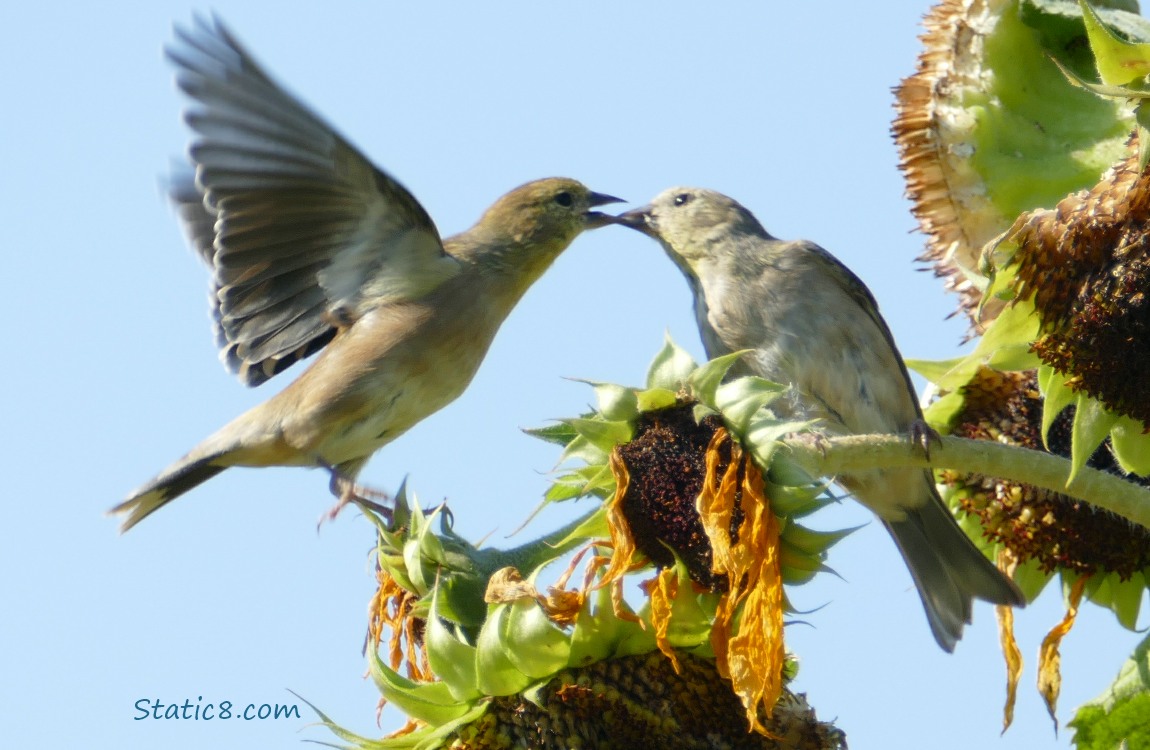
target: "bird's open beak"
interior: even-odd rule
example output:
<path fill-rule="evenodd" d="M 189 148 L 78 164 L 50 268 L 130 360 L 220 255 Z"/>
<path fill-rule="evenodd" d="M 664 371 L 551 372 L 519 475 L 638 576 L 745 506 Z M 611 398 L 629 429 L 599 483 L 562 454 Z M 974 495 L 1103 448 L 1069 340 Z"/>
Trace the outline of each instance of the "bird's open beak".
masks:
<path fill-rule="evenodd" d="M 593 229 L 601 227 L 614 222 L 615 217 L 595 211 L 588 211 L 584 215 L 586 229 Z M 627 202 L 622 199 L 612 196 L 595 192 L 591 192 L 589 196 L 589 206 L 596 207 L 613 203 L 620 203 Z"/>
<path fill-rule="evenodd" d="M 629 211 L 612 218 L 611 223 L 617 224 L 628 227 L 654 238 L 657 238 L 657 233 L 655 229 L 652 225 L 651 216 L 651 206 L 645 206 L 640 208 Z"/>

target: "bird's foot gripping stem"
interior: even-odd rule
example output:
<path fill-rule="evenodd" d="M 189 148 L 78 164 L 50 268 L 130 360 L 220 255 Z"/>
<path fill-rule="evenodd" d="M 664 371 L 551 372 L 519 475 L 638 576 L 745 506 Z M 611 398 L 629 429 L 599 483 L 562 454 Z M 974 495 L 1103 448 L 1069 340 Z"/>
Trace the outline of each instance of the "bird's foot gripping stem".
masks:
<path fill-rule="evenodd" d="M 823 458 L 826 459 L 830 445 L 829 439 L 822 432 L 811 430 L 807 431 L 789 433 L 785 435 L 785 439 L 792 440 L 805 445 L 811 448 L 819 450 Z"/>
<path fill-rule="evenodd" d="M 912 444 L 920 445 L 923 450 L 925 456 L 929 461 L 930 455 L 930 444 L 934 443 L 940 446 L 942 445 L 941 437 L 939 433 L 927 424 L 922 418 L 918 418 L 911 424 L 910 431 L 910 435 Z"/>
<path fill-rule="evenodd" d="M 389 493 L 358 484 L 341 474 L 333 467 L 327 467 L 331 473 L 330 491 L 338 498 L 336 504 L 322 515 L 317 525 L 317 530 L 326 521 L 334 521 L 345 506 L 352 503 L 377 514 L 390 524 L 393 518 L 391 503 L 393 499 Z"/>

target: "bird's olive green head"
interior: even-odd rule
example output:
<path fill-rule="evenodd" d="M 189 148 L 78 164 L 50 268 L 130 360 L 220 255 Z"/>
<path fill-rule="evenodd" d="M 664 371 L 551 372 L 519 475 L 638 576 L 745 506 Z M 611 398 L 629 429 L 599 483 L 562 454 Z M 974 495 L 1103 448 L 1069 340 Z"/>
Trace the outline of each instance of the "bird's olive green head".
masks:
<path fill-rule="evenodd" d="M 583 230 L 596 228 L 612 222 L 614 218 L 591 209 L 610 203 L 623 202 L 618 198 L 594 192 L 578 181 L 567 178 L 547 178 L 527 183 L 507 193 L 488 209 L 477 226 L 501 236 L 507 244 L 552 248 L 560 251 L 573 241 Z"/>
<path fill-rule="evenodd" d="M 693 269 L 700 259 L 714 256 L 729 244 L 723 241 L 741 235 L 751 235 L 769 238 L 768 234 L 750 212 L 736 201 L 718 192 L 698 188 L 676 187 L 663 191 L 646 206 L 627 212 L 615 218 L 613 222 L 635 229 L 659 241 L 671 257 L 685 270 Z"/>

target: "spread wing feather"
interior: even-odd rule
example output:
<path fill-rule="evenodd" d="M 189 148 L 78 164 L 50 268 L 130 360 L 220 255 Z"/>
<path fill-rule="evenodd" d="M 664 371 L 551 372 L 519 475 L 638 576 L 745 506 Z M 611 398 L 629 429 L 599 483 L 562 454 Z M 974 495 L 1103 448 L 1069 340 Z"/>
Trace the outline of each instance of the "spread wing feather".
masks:
<path fill-rule="evenodd" d="M 169 189 L 191 243 L 213 271 L 212 308 L 221 359 L 249 385 L 257 385 L 324 346 L 336 335 L 335 321 L 349 323 L 377 305 L 420 296 L 459 271 L 459 263 L 446 252 L 431 217 L 404 187 L 373 165 L 331 127 L 269 78 L 219 20 L 197 18 L 189 28 L 176 28 L 175 40 L 165 52 L 177 69 L 177 84 L 193 102 L 184 117 L 196 136 L 188 152 L 195 172 L 176 172 Z"/>

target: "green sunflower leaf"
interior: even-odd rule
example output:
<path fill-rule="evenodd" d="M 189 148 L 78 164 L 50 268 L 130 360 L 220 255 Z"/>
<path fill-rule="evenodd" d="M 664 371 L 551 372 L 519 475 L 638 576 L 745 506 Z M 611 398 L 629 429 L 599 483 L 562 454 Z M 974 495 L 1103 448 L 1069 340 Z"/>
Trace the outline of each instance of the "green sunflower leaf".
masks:
<path fill-rule="evenodd" d="M 599 412 L 606 421 L 628 421 L 634 419 L 638 413 L 637 395 L 633 389 L 610 383 L 591 383 L 594 388 L 597 400 Z"/>
<path fill-rule="evenodd" d="M 660 388 L 675 392 L 679 391 L 687 382 L 690 374 L 696 367 L 694 359 L 684 350 L 674 343 L 668 334 L 665 338 L 665 344 L 661 351 L 656 355 L 649 368 L 647 379 L 647 388 Z"/>
<path fill-rule="evenodd" d="M 947 435 L 953 427 L 955 421 L 963 411 L 965 407 L 965 395 L 959 390 L 954 390 L 938 398 L 924 410 L 924 418 L 929 425 Z"/>
<path fill-rule="evenodd" d="M 786 542 L 799 551 L 807 554 L 816 555 L 823 553 L 851 533 L 863 527 L 863 525 L 856 526 L 834 531 L 819 531 L 810 529 L 797 523 L 791 522 L 784 527 L 781 536 Z"/>
<path fill-rule="evenodd" d="M 566 447 L 556 464 L 561 465 L 571 460 L 580 460 L 588 464 L 604 463 L 607 459 L 607 452 L 595 445 L 584 436 L 577 434 Z"/>
<path fill-rule="evenodd" d="M 904 360 L 906 365 L 910 370 L 918 373 L 931 383 L 938 384 L 945 375 L 963 362 L 966 357 L 960 357 L 949 360 L 938 361 L 911 359 Z"/>
<path fill-rule="evenodd" d="M 572 418 L 564 421 L 578 432 L 579 436 L 584 438 L 601 451 L 608 454 L 617 445 L 631 441 L 634 430 L 632 423 L 626 420 L 612 421 L 596 419 Z"/>
<path fill-rule="evenodd" d="M 1140 571 L 1135 573 L 1127 581 L 1119 581 L 1115 574 L 1108 575 L 1107 579 L 1114 590 L 1111 607 L 1122 626 L 1133 631 L 1137 629 L 1137 622 L 1142 602 L 1147 586 L 1145 573 Z"/>
<path fill-rule="evenodd" d="M 1150 434 L 1146 434 L 1146 427 L 1142 422 L 1122 415 L 1110 431 L 1111 444 L 1115 457 L 1124 471 L 1143 476 L 1150 475 Z"/>
<path fill-rule="evenodd" d="M 1081 9 L 1086 30 L 1099 74 L 1104 83 L 1112 85 L 1122 85 L 1146 77 L 1150 72 L 1150 44 L 1142 44 L 1127 42 L 1113 33 L 1089 4 L 1080 0 L 1079 5 Z"/>
<path fill-rule="evenodd" d="M 638 623 L 620 619 L 614 612 L 610 596 L 610 587 L 603 587 L 587 598 L 577 620 L 571 636 L 571 652 L 569 658 L 569 666 L 576 667 L 585 666 L 617 654 L 620 644 L 642 628 Z"/>
<path fill-rule="evenodd" d="M 542 607 L 535 600 L 525 599 L 508 604 L 509 612 L 504 621 L 504 631 L 501 639 L 508 659 L 518 670 L 532 680 L 541 679 L 558 671 L 567 665 L 571 650 L 571 640 L 567 634 L 550 621 Z"/>
<path fill-rule="evenodd" d="M 1049 366 L 1044 365 L 1037 368 L 1037 376 L 1039 388 L 1044 398 L 1041 431 L 1044 446 L 1049 450 L 1048 434 L 1050 427 L 1058 416 L 1064 409 L 1077 402 L 1077 394 L 1066 384 L 1066 377 Z"/>
<path fill-rule="evenodd" d="M 678 401 L 678 397 L 675 391 L 670 390 L 663 388 L 650 388 L 636 392 L 638 409 L 642 412 L 653 411 L 672 406 Z"/>
<path fill-rule="evenodd" d="M 1150 716 L 1150 636 L 1136 647 L 1131 657 L 1122 665 L 1114 682 L 1102 695 L 1080 707 L 1069 724 L 1075 731 L 1074 742 L 1077 750 L 1113 750 L 1122 747 L 1134 750 L 1150 747 L 1150 724 L 1145 717 Z"/>
<path fill-rule="evenodd" d="M 371 677 L 384 698 L 411 717 L 436 725 L 445 723 L 466 714 L 472 706 L 468 703 L 458 701 L 445 682 L 419 683 L 402 676 L 384 664 L 376 650 L 372 648 L 369 663 Z"/>
<path fill-rule="evenodd" d="M 749 427 L 760 410 L 780 397 L 787 388 L 757 377 L 746 376 L 721 385 L 715 392 L 715 406 L 723 415 L 729 427 L 738 435 L 746 435 Z"/>
<path fill-rule="evenodd" d="M 735 362 L 750 350 L 742 350 L 718 357 L 697 368 L 689 377 L 689 384 L 692 394 L 702 403 L 712 407 L 715 403 L 716 391 Z"/>
<path fill-rule="evenodd" d="M 503 634 L 506 629 L 506 621 L 510 614 L 510 606 L 506 604 L 491 604 L 488 608 L 488 613 L 476 643 L 476 668 L 478 688 L 483 694 L 493 696 L 513 695 L 528 686 L 532 681 L 528 676 L 518 670 L 505 651 L 502 641 Z"/>
<path fill-rule="evenodd" d="M 427 619 L 425 631 L 425 644 L 428 661 L 432 671 L 448 688 L 455 699 L 459 701 L 470 701 L 480 697 L 476 668 L 476 647 L 467 643 L 440 617 L 439 594 L 438 588 L 433 594 L 430 615 Z"/>
<path fill-rule="evenodd" d="M 562 446 L 567 446 L 578 434 L 570 425 L 560 422 L 559 423 L 538 428 L 525 428 L 521 430 L 527 434 L 547 442 Z"/>
<path fill-rule="evenodd" d="M 1071 482 L 1109 433 L 1111 428 L 1118 421 L 1118 416 L 1107 409 L 1100 402 L 1081 392 L 1078 396 L 1072 431 L 1071 460 L 1072 465 L 1070 475 L 1067 480 L 1067 485 Z"/>

